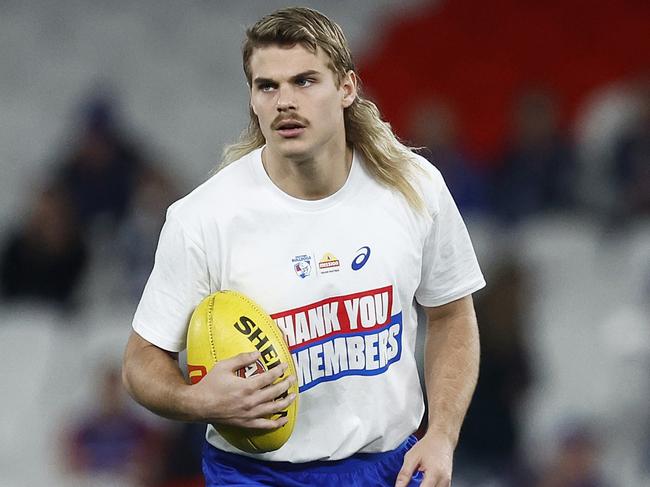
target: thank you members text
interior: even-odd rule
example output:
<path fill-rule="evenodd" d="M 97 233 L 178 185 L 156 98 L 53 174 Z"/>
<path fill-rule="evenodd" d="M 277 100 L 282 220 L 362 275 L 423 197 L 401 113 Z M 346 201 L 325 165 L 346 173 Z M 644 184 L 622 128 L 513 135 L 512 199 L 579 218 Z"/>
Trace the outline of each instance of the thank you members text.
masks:
<path fill-rule="evenodd" d="M 391 286 L 326 299 L 303 307 L 271 315 L 279 327 L 283 331 L 296 365 L 299 385 L 301 392 L 322 382 L 334 380 L 340 377 L 350 375 L 376 375 L 385 372 L 391 363 L 400 359 L 402 344 L 402 313 L 392 315 L 393 299 L 393 290 Z"/>

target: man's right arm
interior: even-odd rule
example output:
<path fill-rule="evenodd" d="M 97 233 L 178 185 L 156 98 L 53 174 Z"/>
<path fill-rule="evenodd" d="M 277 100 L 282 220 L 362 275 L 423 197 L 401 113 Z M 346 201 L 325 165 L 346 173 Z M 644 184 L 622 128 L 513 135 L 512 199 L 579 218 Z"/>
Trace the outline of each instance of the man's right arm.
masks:
<path fill-rule="evenodd" d="M 159 415 L 170 419 L 218 424 L 260 429 L 275 429 L 286 423 L 287 418 L 272 420 L 265 417 L 284 409 L 296 398 L 292 393 L 281 399 L 276 399 L 283 395 L 296 378 L 290 377 L 273 384 L 286 371 L 286 363 L 269 371 L 247 378 L 238 377 L 235 372 L 239 369 L 255 362 L 259 357 L 258 353 L 246 353 L 218 362 L 199 383 L 192 385 L 187 384 L 178 364 L 178 354 L 166 351 L 149 342 L 136 333 L 132 332 L 125 351 L 122 374 L 125 387 L 132 397 L 146 408 Z"/>

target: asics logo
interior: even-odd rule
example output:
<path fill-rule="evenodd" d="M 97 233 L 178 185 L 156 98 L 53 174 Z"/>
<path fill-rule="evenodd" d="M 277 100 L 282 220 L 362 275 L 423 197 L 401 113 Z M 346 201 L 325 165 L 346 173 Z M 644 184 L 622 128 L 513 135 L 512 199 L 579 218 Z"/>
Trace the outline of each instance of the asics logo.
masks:
<path fill-rule="evenodd" d="M 368 246 L 360 247 L 357 252 L 359 252 L 353 260 L 351 264 L 351 268 L 355 271 L 359 270 L 365 265 L 368 260 L 370 256 L 371 252 L 370 248 Z"/>

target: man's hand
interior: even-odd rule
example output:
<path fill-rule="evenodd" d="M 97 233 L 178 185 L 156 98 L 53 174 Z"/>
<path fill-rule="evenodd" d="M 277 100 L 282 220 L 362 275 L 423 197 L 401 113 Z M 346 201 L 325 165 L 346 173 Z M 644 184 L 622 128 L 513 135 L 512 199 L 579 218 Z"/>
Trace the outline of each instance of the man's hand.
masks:
<path fill-rule="evenodd" d="M 420 487 L 450 487 L 451 482 L 454 445 L 442 436 L 428 433 L 420 440 L 406 453 L 402 468 L 397 477 L 395 487 L 407 487 L 416 471 L 422 471 L 425 475 Z"/>
<path fill-rule="evenodd" d="M 198 383 L 190 387 L 189 393 L 195 406 L 195 414 L 202 422 L 248 428 L 267 430 L 276 429 L 287 423 L 288 419 L 284 417 L 273 420 L 266 417 L 287 408 L 295 399 L 295 394 L 285 394 L 290 386 L 295 382 L 295 377 L 291 376 L 274 384 L 275 381 L 283 375 L 287 368 L 287 364 L 281 364 L 268 371 L 245 378 L 236 375 L 236 371 L 254 363 L 259 359 L 259 352 L 243 353 L 229 359 L 217 362 L 207 375 Z"/>
<path fill-rule="evenodd" d="M 152 344 L 133 331 L 125 351 L 123 370 L 123 380 L 126 389 L 138 402 L 155 413 L 171 419 L 193 422 L 205 422 L 265 430 L 275 429 L 287 423 L 287 418 L 272 420 L 265 417 L 285 409 L 295 398 L 295 394 L 286 394 L 287 390 L 297 380 L 293 376 L 272 384 L 286 372 L 287 364 L 282 364 L 266 372 L 246 378 L 236 376 L 236 371 L 254 363 L 260 358 L 259 352 L 241 354 L 216 363 L 212 369 L 198 384 L 188 385 L 178 365 L 178 354 L 166 351 Z"/>

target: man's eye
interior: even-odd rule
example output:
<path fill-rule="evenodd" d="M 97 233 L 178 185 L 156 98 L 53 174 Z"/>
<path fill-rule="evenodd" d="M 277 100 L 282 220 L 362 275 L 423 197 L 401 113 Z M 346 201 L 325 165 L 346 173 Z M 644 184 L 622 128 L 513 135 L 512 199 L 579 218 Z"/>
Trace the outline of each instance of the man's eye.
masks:
<path fill-rule="evenodd" d="M 274 86 L 271 84 L 263 84 L 258 86 L 258 89 L 263 92 L 268 92 L 273 90 Z"/>
<path fill-rule="evenodd" d="M 306 87 L 311 85 L 312 84 L 312 80 L 307 78 L 300 78 L 296 80 L 296 85 L 302 87 Z"/>

